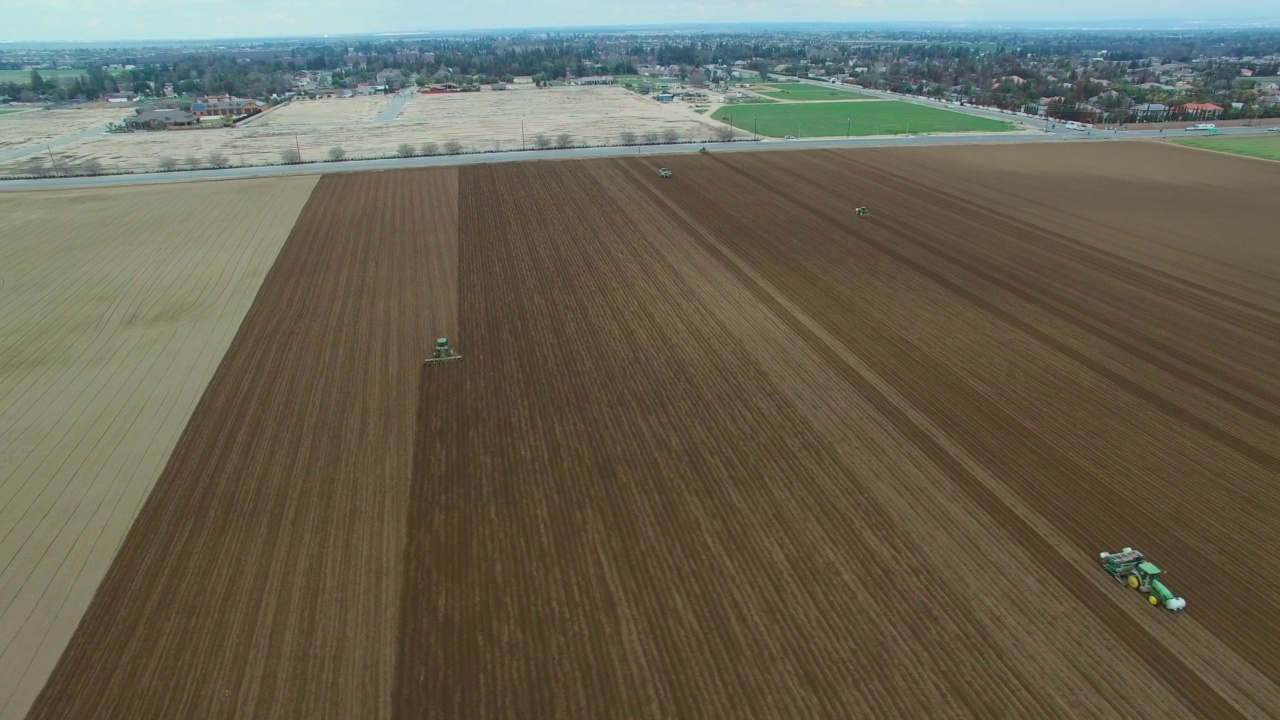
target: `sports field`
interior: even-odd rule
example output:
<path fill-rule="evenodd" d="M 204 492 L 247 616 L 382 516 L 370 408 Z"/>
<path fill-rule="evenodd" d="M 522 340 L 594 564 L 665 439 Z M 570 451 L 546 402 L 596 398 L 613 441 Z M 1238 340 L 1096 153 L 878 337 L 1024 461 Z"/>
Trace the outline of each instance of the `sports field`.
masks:
<path fill-rule="evenodd" d="M 748 109 L 725 107 L 714 112 L 711 117 L 747 131 L 770 137 L 822 137 L 884 135 L 908 133 L 955 132 L 1000 132 L 1014 129 L 1011 123 L 983 118 L 957 112 L 897 101 L 875 102 L 835 102 L 783 103 L 755 106 Z"/>
<path fill-rule="evenodd" d="M 769 83 L 761 86 L 756 90 L 759 94 L 778 99 L 797 101 L 821 101 L 863 99 L 870 98 L 868 95 L 841 89 L 837 87 L 821 87 L 805 83 Z"/>
<path fill-rule="evenodd" d="M 1229 138 L 1225 137 L 1183 139 L 1175 140 L 1177 144 L 1210 150 L 1272 160 L 1280 160 L 1280 133 L 1271 133 L 1267 135 Z"/>

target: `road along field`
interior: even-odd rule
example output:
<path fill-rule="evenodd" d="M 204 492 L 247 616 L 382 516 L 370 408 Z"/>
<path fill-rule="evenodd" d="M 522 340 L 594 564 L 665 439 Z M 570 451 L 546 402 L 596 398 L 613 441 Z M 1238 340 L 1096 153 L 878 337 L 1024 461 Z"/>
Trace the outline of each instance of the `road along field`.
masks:
<path fill-rule="evenodd" d="M 201 395 L 316 180 L 312 177 L 274 181 L 239 181 L 178 186 L 0 194 L 4 231 L 0 246 L 0 718 L 21 718 L 59 657 Z"/>
<path fill-rule="evenodd" d="M 899 101 L 868 101 L 780 103 L 744 107 L 727 105 L 711 113 L 713 119 L 729 123 L 742 130 L 770 137 L 820 137 L 886 135 L 906 133 L 955 132 L 1000 132 L 1013 130 L 1013 125 L 1008 122 L 973 116 L 968 114 Z"/>
<path fill-rule="evenodd" d="M 1280 387 L 1273 360 L 1280 344 L 1280 257 L 1268 218 L 1275 167 L 1207 153 L 1189 177 L 1183 151 L 1156 143 L 1107 145 L 761 153 L 504 165 L 324 177 L 31 717 L 1129 717 L 1273 717 L 1280 713 L 1279 527 Z M 1169 614 L 1102 573 L 1095 553 L 1129 544 L 1147 551 L 1190 607 Z M 448 333 L 463 360 L 422 366 L 432 336 Z M 676 172 L 659 181 L 657 161 Z"/>

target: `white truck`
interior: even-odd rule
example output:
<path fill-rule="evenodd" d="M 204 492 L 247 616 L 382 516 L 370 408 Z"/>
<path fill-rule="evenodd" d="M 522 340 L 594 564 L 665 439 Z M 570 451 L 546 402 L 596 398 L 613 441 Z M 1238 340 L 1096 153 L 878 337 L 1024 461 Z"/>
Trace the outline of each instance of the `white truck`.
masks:
<path fill-rule="evenodd" d="M 1197 123 L 1192 126 L 1186 128 L 1185 131 L 1214 131 L 1218 128 L 1215 123 Z"/>

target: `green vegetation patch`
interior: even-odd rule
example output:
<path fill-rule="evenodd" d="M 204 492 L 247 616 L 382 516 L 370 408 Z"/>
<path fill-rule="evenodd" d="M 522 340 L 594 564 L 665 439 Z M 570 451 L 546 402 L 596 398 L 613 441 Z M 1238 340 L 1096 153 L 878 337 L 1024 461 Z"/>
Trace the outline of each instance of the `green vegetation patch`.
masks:
<path fill-rule="evenodd" d="M 0 70 L 0 82 L 10 82 L 23 84 L 31 82 L 31 70 Z M 87 72 L 82 69 L 41 69 L 37 71 L 43 79 L 49 80 L 54 78 L 84 76 Z"/>
<path fill-rule="evenodd" d="M 17 113 L 23 111 L 20 109 L 4 108 L 0 108 L 0 116 Z"/>
<path fill-rule="evenodd" d="M 824 101 L 862 99 L 868 99 L 868 95 L 841 89 L 837 87 L 822 87 L 804 83 L 791 83 L 787 84 L 769 83 L 762 86 L 758 92 L 769 97 L 797 101 Z"/>
<path fill-rule="evenodd" d="M 1273 160 L 1280 160 L 1280 133 L 1272 133 L 1264 136 L 1200 138 L 1177 140 L 1175 142 L 1182 145 L 1228 153 Z"/>
<path fill-rule="evenodd" d="M 898 101 L 848 103 L 782 103 L 770 105 L 743 107 L 730 106 L 722 108 L 711 115 L 713 119 L 729 122 L 737 128 L 771 137 L 829 137 L 911 133 L 948 132 L 996 132 L 1013 130 L 1013 123 Z"/>

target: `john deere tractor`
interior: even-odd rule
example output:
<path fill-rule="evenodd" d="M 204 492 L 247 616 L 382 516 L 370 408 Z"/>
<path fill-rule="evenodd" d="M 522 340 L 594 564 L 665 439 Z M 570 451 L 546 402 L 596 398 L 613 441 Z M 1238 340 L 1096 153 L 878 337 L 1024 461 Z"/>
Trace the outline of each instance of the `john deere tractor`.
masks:
<path fill-rule="evenodd" d="M 1149 603 L 1154 606 L 1162 606 L 1171 611 L 1182 611 L 1186 606 L 1185 599 L 1175 596 L 1160 579 L 1161 573 L 1160 569 L 1146 560 L 1142 553 L 1126 546 L 1118 553 L 1101 552 L 1100 556 L 1104 569 L 1112 575 L 1117 581 L 1128 584 L 1131 588 L 1147 594 Z"/>
<path fill-rule="evenodd" d="M 860 217 L 869 217 L 869 209 L 865 206 L 860 206 L 855 209 L 855 213 Z"/>
<path fill-rule="evenodd" d="M 672 177 L 672 171 L 669 169 L 664 167 L 659 169 L 659 177 L 664 179 Z"/>
<path fill-rule="evenodd" d="M 424 360 L 424 364 L 456 360 L 460 360 L 461 356 L 452 349 L 447 338 L 437 338 L 431 357 Z"/>

